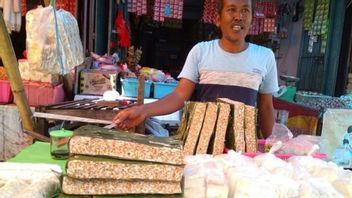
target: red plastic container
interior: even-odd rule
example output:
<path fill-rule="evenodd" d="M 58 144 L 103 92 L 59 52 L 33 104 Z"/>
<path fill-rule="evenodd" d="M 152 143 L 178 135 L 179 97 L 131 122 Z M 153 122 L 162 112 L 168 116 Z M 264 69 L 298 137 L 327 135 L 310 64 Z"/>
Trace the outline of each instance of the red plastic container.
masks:
<path fill-rule="evenodd" d="M 291 157 L 296 156 L 303 156 L 305 155 L 289 154 L 273 154 L 277 157 L 281 159 L 285 160 Z M 327 155 L 323 153 L 315 153 L 311 155 L 313 156 L 311 157 L 321 159 L 323 160 L 326 159 Z M 258 155 L 263 154 L 261 153 L 241 153 L 244 155 L 250 157 L 256 157 Z"/>
<path fill-rule="evenodd" d="M 258 139 L 257 144 L 258 142 L 258 152 L 256 153 L 246 153 L 248 152 L 242 153 L 242 154 L 249 157 L 256 157 L 258 155 L 263 154 L 265 150 L 265 146 L 266 142 L 265 139 Z M 296 156 L 302 156 L 304 155 L 290 154 L 273 154 L 277 157 L 281 159 L 285 160 L 291 157 Z M 312 154 L 312 157 L 324 160 L 327 158 L 327 155 L 323 153 L 317 153 L 319 152 Z M 225 151 L 223 152 L 227 153 L 229 149 L 225 148 Z"/>
<path fill-rule="evenodd" d="M 34 106 L 49 105 L 58 103 L 63 102 L 65 98 L 65 94 L 63 84 L 56 85 L 56 86 L 52 85 L 49 83 L 38 82 L 28 81 L 24 81 L 23 84 L 27 97 L 29 105 Z"/>
<path fill-rule="evenodd" d="M 12 91 L 11 90 L 9 81 L 5 80 L 0 80 L 0 104 L 7 104 L 12 103 L 13 99 Z"/>

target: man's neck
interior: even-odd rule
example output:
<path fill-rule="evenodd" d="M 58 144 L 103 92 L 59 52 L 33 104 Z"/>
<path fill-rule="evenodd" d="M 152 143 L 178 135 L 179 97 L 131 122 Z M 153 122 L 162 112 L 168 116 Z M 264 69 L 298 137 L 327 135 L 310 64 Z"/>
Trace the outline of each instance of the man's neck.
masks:
<path fill-rule="evenodd" d="M 231 42 L 227 40 L 222 38 L 221 40 L 220 38 L 219 44 L 222 49 L 230 53 L 239 53 L 247 49 L 247 48 L 249 44 L 243 40 L 235 42 Z"/>

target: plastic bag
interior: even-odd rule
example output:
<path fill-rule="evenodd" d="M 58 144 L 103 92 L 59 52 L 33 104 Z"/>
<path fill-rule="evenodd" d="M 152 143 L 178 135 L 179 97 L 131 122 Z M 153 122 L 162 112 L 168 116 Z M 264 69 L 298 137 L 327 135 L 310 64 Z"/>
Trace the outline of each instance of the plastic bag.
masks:
<path fill-rule="evenodd" d="M 160 137 L 168 137 L 169 135 L 169 131 L 163 127 L 159 121 L 157 119 L 153 118 L 150 118 L 146 120 L 145 126 L 146 130 L 155 136 Z"/>
<path fill-rule="evenodd" d="M 57 13 L 58 31 L 59 36 L 58 40 L 59 46 L 59 50 L 56 49 L 57 42 L 55 30 L 55 23 L 53 9 L 51 6 L 43 8 L 41 6 L 36 9 L 29 11 L 26 16 L 26 44 L 28 56 L 27 56 L 30 67 L 33 71 L 42 72 L 46 74 L 68 74 L 72 68 L 83 63 L 84 59 L 83 53 L 83 49 L 79 34 L 79 31 L 76 19 L 67 11 L 61 9 L 55 13 Z M 62 69 L 59 63 L 59 52 L 61 54 L 63 65 Z"/>
<path fill-rule="evenodd" d="M 277 152 L 281 153 L 292 154 L 301 155 L 305 155 L 309 153 L 315 144 L 314 143 L 314 142 L 319 143 L 319 141 L 310 141 L 310 138 L 312 137 L 306 136 L 298 136 L 298 137 L 291 139 L 284 143 L 280 150 Z"/>
<path fill-rule="evenodd" d="M 284 142 L 289 141 L 287 140 L 292 139 L 293 135 L 291 131 L 284 125 L 283 124 L 275 123 L 273 127 L 272 133 L 266 140 L 266 144 L 268 144 L 272 145 L 279 141 Z"/>
<path fill-rule="evenodd" d="M 184 171 L 184 197 L 194 197 L 195 194 L 198 197 L 205 197 L 209 198 L 214 197 L 220 198 L 222 197 L 226 198 L 228 194 L 228 186 L 226 177 L 225 177 L 222 165 L 215 160 L 211 155 L 198 155 L 194 156 L 186 156 L 185 159 L 186 165 Z"/>

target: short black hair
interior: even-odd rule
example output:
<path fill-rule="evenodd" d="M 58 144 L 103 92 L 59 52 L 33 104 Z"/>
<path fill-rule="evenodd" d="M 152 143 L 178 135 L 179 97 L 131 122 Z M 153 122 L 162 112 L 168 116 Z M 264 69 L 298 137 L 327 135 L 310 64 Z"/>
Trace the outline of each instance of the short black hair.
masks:
<path fill-rule="evenodd" d="M 352 125 L 348 127 L 347 131 L 348 133 L 352 133 Z"/>
<path fill-rule="evenodd" d="M 347 139 L 343 139 L 343 146 L 345 144 L 349 144 L 349 141 Z"/>
<path fill-rule="evenodd" d="M 216 3 L 217 13 L 220 14 L 224 6 L 224 0 L 217 0 Z M 254 4 L 253 6 L 254 1 L 252 0 L 251 0 L 251 5 L 252 11 L 253 13 Z"/>

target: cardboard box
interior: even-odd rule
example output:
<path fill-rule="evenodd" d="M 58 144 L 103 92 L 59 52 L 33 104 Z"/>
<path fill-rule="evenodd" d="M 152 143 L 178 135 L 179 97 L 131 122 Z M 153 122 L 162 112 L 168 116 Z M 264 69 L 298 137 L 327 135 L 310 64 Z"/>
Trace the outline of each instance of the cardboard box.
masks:
<path fill-rule="evenodd" d="M 95 95 L 103 95 L 104 92 L 112 89 L 116 90 L 116 85 L 117 73 L 116 71 L 96 70 L 82 70 L 80 76 L 80 94 Z M 111 83 L 111 77 L 113 82 L 114 83 Z M 113 84 L 113 88 L 112 85 L 110 84 Z"/>

